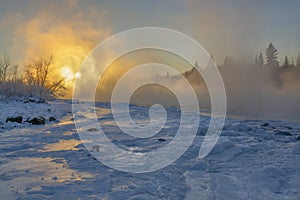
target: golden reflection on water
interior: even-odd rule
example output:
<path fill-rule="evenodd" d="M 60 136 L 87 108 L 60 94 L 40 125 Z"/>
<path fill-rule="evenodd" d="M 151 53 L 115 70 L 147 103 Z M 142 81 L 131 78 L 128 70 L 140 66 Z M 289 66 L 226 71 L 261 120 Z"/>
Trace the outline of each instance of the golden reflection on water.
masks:
<path fill-rule="evenodd" d="M 81 172 L 68 168 L 68 165 L 65 159 L 61 158 L 55 158 L 49 157 L 43 158 L 33 157 L 27 158 L 23 157 L 25 158 L 20 158 L 7 163 L 0 166 L 0 170 L 2 174 L 7 174 L 13 178 L 6 181 L 7 185 L 13 186 L 14 190 L 21 192 L 28 191 L 36 191 L 41 190 L 41 186 L 46 185 L 51 185 L 55 183 L 67 183 L 75 181 L 84 181 L 84 179 L 93 178 L 92 174 L 85 172 Z"/>
<path fill-rule="evenodd" d="M 73 150 L 75 151 L 79 149 L 79 148 L 75 147 L 83 142 L 80 140 L 71 139 L 69 140 L 60 140 L 59 142 L 55 143 L 48 144 L 41 150 L 38 151 L 43 152 L 47 152 L 58 151 L 69 150 Z"/>
<path fill-rule="evenodd" d="M 99 117 L 103 117 L 104 115 L 111 114 L 111 109 L 107 108 L 100 108 L 96 107 L 96 110 L 95 108 L 97 116 Z"/>

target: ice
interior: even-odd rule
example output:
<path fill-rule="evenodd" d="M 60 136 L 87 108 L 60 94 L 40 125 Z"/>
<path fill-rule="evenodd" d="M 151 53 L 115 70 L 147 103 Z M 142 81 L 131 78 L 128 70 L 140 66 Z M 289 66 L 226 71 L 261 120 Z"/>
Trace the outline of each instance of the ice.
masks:
<path fill-rule="evenodd" d="M 25 103 L 16 101 L 0 102 L 1 113 L 0 118 L 0 181 L 1 199 L 222 199 L 280 199 L 296 200 L 300 199 L 300 141 L 296 139 L 300 131 L 300 123 L 296 122 L 227 118 L 223 132 L 212 152 L 205 158 L 199 159 L 198 154 L 210 119 L 208 115 L 201 116 L 198 133 L 189 149 L 176 161 L 170 165 L 160 170 L 148 173 L 136 174 L 121 172 L 108 167 L 98 161 L 85 148 L 76 131 L 73 121 L 70 101 L 59 100 L 46 103 Z M 122 133 L 113 120 L 109 105 L 99 103 L 96 110 L 100 124 L 108 138 L 124 150 L 140 153 L 154 150 L 165 145 L 173 139 L 180 121 L 180 113 L 176 107 L 167 109 L 168 119 L 162 132 L 150 138 L 135 138 Z M 23 118 L 41 116 L 47 119 L 45 125 L 32 125 L 26 122 L 18 123 L 5 122 L 6 116 L 16 116 L 21 114 Z M 131 106 L 131 114 L 142 124 L 147 124 L 147 108 L 143 107 Z M 55 117 L 58 121 L 48 121 L 50 116 Z M 97 133 L 95 127 L 87 133 Z M 87 117 L 81 117 L 80 120 L 84 121 Z M 84 111 L 82 116 L 89 116 Z"/>

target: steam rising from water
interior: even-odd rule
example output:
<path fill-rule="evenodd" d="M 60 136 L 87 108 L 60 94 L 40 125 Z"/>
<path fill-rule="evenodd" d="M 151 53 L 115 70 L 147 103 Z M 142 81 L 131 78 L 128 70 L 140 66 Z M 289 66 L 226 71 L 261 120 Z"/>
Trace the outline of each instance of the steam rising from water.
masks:
<path fill-rule="evenodd" d="M 224 82 L 227 94 L 228 114 L 240 115 L 249 117 L 260 118 L 283 119 L 296 120 L 300 119 L 300 109 L 299 105 L 300 99 L 300 69 L 294 68 L 284 70 L 277 68 L 262 68 L 246 62 L 232 62 L 223 66 L 219 66 Z M 210 97 L 206 86 L 200 74 L 194 70 L 192 66 L 180 58 L 166 52 L 155 50 L 143 50 L 133 52 L 121 57 L 113 63 L 103 76 L 99 82 L 96 97 L 96 101 L 110 101 L 111 94 L 115 84 L 127 71 L 136 66 L 145 63 L 153 62 L 162 63 L 173 67 L 179 71 L 189 80 L 195 91 L 201 108 L 208 112 L 210 109 Z M 161 104 L 167 106 L 178 106 L 178 102 L 175 95 L 168 89 L 158 85 L 152 84 L 140 87 L 131 97 L 131 103 L 142 105 L 146 105 Z M 178 88 L 184 93 L 185 88 L 183 87 L 182 80 L 168 71 L 163 71 L 159 70 L 159 66 L 149 66 L 148 74 L 137 74 L 127 79 L 127 85 L 123 85 L 125 94 L 127 88 L 131 87 L 132 83 L 141 79 L 157 79 L 174 84 L 176 88 Z M 182 71 L 182 69 L 191 69 L 187 71 Z"/>

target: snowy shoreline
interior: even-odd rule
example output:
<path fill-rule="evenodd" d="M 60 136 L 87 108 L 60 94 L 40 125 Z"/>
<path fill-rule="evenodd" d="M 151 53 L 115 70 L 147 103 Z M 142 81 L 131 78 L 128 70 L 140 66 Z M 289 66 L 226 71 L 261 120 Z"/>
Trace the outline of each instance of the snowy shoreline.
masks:
<path fill-rule="evenodd" d="M 300 170 L 300 140 L 296 139 L 300 132 L 300 123 L 269 120 L 236 119 L 228 118 L 218 142 L 209 155 L 203 159 L 198 159 L 198 153 L 209 122 L 209 116 L 201 116 L 198 133 L 193 143 L 183 156 L 169 166 L 154 172 L 142 174 L 133 174 L 121 172 L 105 166 L 93 157 L 84 147 L 72 120 L 71 101 L 67 100 L 56 100 L 45 103 L 25 103 L 18 101 L 0 102 L 1 113 L 0 118 L 1 125 L 0 134 L 0 190 L 5 199 L 162 199 L 215 199 L 219 200 L 228 199 L 279 199 L 298 200 L 300 196 Z M 168 121 L 168 127 L 163 133 L 148 139 L 142 140 L 129 139 L 119 132 L 114 124 L 110 110 L 106 104 L 99 104 L 99 121 L 112 141 L 126 150 L 139 149 L 143 151 L 150 151 L 163 146 L 170 141 L 177 126 L 176 118 L 179 114 L 176 109 L 169 108 L 174 118 Z M 46 125 L 32 125 L 28 123 L 5 122 L 7 116 L 15 116 L 23 115 L 23 122 L 26 117 L 43 116 L 47 119 L 51 116 L 55 117 L 59 120 L 55 122 L 46 121 Z M 133 106 L 133 115 L 143 122 L 146 108 Z"/>
<path fill-rule="evenodd" d="M 29 119 L 41 117 L 45 118 L 45 122 L 46 124 L 58 122 L 61 119 L 67 115 L 71 115 L 71 106 L 70 101 L 64 100 L 57 100 L 49 101 L 45 103 L 28 102 L 21 100 L 9 100 L 5 101 L 1 100 L 0 103 L 0 121 L 1 129 L 7 130 L 18 127 L 20 128 L 25 127 L 31 124 L 25 121 Z M 22 123 L 10 122 L 6 122 L 9 117 L 15 118 L 19 116 L 23 117 L 22 118 Z"/>

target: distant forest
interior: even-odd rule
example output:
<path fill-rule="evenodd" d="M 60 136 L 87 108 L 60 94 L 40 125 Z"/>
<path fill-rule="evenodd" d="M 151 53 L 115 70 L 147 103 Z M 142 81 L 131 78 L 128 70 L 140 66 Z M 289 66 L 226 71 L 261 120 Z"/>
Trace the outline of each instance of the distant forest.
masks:
<path fill-rule="evenodd" d="M 235 60 L 235 59 L 229 56 L 225 56 L 224 63 L 218 66 L 218 67 L 223 76 L 226 76 L 227 73 L 231 73 L 237 75 L 241 75 L 245 73 L 236 73 L 242 71 L 246 72 L 250 72 L 249 76 L 252 75 L 257 75 L 265 77 L 266 80 L 270 80 L 274 82 L 278 86 L 282 85 L 284 81 L 283 78 L 284 74 L 288 74 L 293 75 L 289 78 L 296 79 L 300 79 L 300 53 L 295 57 L 290 57 L 285 54 L 284 60 L 280 62 L 278 59 L 279 52 L 274 46 L 271 42 L 265 50 L 264 54 L 261 52 L 257 54 L 253 60 L 253 63 Z M 203 82 L 203 79 L 196 73 L 195 68 L 199 68 L 198 63 L 196 62 L 193 69 L 185 72 L 183 75 L 193 82 Z M 215 56 L 211 55 L 213 61 Z"/>

